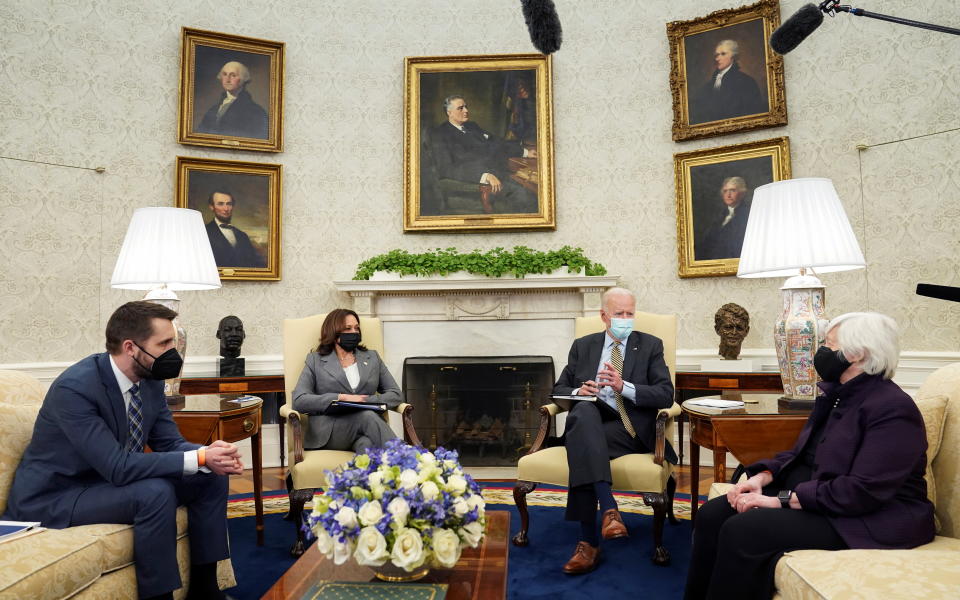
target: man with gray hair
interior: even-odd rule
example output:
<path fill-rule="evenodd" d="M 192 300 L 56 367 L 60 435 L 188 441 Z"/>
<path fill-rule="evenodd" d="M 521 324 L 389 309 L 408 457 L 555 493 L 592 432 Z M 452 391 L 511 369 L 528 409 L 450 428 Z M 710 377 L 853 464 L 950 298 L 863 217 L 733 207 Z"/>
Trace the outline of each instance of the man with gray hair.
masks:
<path fill-rule="evenodd" d="M 231 61 L 225 64 L 216 76 L 224 90 L 218 101 L 206 112 L 197 129 L 198 132 L 232 136 L 264 139 L 268 138 L 268 119 L 266 111 L 253 100 L 246 88 L 251 78 L 248 68 L 241 62 Z"/>
<path fill-rule="evenodd" d="M 569 476 L 566 519 L 580 522 L 580 537 L 573 556 L 563 567 L 565 573 L 575 575 L 592 571 L 599 563 L 599 538 L 607 540 L 629 536 L 611 491 L 612 479 L 610 460 L 627 454 L 652 452 L 655 446 L 656 417 L 660 409 L 668 408 L 673 404 L 674 390 L 669 370 L 664 359 L 662 341 L 654 336 L 633 330 L 636 299 L 629 290 L 617 287 L 604 292 L 600 314 L 605 327 L 603 332 L 587 335 L 574 341 L 566 365 L 554 387 L 554 394 L 595 396 L 594 402 L 574 402 L 567 416 L 563 438 L 567 453 Z M 674 448 L 667 442 L 664 459 L 674 464 L 678 462 Z M 597 505 L 602 513 L 600 532 L 597 531 Z"/>
<path fill-rule="evenodd" d="M 722 206 L 713 211 L 708 212 L 705 220 L 709 223 L 699 243 L 695 245 L 695 260 L 706 260 L 739 258 L 752 203 L 747 199 L 748 189 L 743 177 L 735 176 L 724 178 L 720 193 Z"/>
<path fill-rule="evenodd" d="M 765 95 L 761 93 L 756 81 L 749 75 L 741 71 L 738 61 L 740 50 L 738 42 L 729 39 L 718 42 L 714 54 L 714 69 L 708 80 L 701 85 L 696 94 L 691 94 L 689 106 L 689 121 L 690 125 L 766 112 L 770 109 Z"/>

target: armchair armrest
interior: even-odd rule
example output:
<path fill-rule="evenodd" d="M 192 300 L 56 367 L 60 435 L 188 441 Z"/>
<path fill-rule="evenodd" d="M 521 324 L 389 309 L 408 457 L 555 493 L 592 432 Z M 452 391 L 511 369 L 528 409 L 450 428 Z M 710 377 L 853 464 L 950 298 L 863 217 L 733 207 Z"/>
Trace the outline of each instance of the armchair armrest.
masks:
<path fill-rule="evenodd" d="M 656 437 L 654 453 L 654 463 L 659 466 L 663 464 L 665 453 L 665 448 L 666 442 L 665 435 L 667 426 L 681 411 L 680 406 L 674 402 L 669 408 L 659 410 L 656 420 Z"/>
<path fill-rule="evenodd" d="M 412 445 L 421 446 L 421 442 L 414 428 L 412 420 L 412 413 L 414 409 L 413 405 L 406 403 L 401 403 L 396 408 L 389 409 L 401 415 L 404 438 L 404 441 Z"/>
<path fill-rule="evenodd" d="M 539 407 L 540 421 L 536 437 L 530 448 L 526 454 L 529 455 L 541 450 L 549 433 L 551 419 L 561 412 L 564 412 L 564 409 L 553 403 Z"/>
<path fill-rule="evenodd" d="M 302 419 L 306 417 L 288 405 L 282 405 L 279 410 L 280 415 L 287 420 L 290 430 L 290 439 L 293 443 L 293 452 L 292 450 L 293 461 L 291 466 L 299 463 L 304 460 L 304 435 Z"/>

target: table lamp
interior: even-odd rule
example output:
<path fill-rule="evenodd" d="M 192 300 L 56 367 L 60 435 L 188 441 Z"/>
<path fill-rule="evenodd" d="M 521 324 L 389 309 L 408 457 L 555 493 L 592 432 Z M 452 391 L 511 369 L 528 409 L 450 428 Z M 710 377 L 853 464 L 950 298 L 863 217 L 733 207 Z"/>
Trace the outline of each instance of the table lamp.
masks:
<path fill-rule="evenodd" d="M 218 271 L 201 214 L 197 210 L 168 207 L 146 207 L 135 210 L 128 229 L 111 280 L 111 287 L 120 289 L 149 290 L 143 299 L 158 303 L 178 312 L 179 302 L 175 290 L 207 290 L 221 287 Z M 181 400 L 179 392 L 180 377 L 165 381 L 165 392 L 169 403 Z M 181 356 L 186 356 L 186 332 L 175 318 L 176 347 Z"/>
<path fill-rule="evenodd" d="M 781 311 L 774 326 L 774 340 L 784 391 L 784 403 L 790 408 L 811 406 L 817 395 L 817 376 L 813 361 L 814 354 L 823 341 L 828 320 L 825 316 L 825 288 L 815 274 L 865 268 L 865 260 L 842 205 L 831 180 L 824 178 L 799 178 L 770 183 L 756 188 L 742 246 L 737 276 L 747 278 L 772 277 L 789 277 L 781 288 Z"/>

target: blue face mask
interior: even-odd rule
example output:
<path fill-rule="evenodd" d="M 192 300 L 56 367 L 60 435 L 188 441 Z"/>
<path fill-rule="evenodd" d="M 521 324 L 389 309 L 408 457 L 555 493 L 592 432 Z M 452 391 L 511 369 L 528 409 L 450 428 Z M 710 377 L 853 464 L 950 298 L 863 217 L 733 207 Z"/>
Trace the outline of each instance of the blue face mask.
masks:
<path fill-rule="evenodd" d="M 610 331 L 613 336 L 620 340 L 625 340 L 633 330 L 634 320 L 625 318 L 611 318 L 611 322 Z"/>

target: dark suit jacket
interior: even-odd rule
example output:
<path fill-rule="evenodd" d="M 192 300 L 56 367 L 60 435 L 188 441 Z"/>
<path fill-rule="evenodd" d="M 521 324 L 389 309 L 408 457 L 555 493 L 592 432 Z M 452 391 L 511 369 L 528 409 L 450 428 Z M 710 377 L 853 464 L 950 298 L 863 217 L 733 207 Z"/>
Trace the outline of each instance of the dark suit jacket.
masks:
<path fill-rule="evenodd" d="M 217 113 L 226 95 L 226 92 L 221 93 L 217 102 L 206 112 L 197 129 L 197 132 L 264 139 L 268 139 L 268 117 L 266 111 L 253 101 L 249 93 L 245 89 L 240 91 L 236 98 L 218 121 Z"/>
<path fill-rule="evenodd" d="M 234 226 L 233 230 L 236 236 L 237 242 L 235 247 L 230 245 L 215 219 L 205 225 L 217 267 L 232 267 L 261 268 L 266 266 L 265 261 L 253 246 L 247 234 Z"/>
<path fill-rule="evenodd" d="M 390 408 L 398 406 L 402 400 L 401 390 L 375 350 L 355 350 L 360 379 L 356 391 L 351 387 L 334 351 L 324 356 L 312 351 L 307 356 L 304 367 L 293 393 L 292 407 L 298 411 L 311 413 L 304 441 L 305 447 L 320 448 L 326 445 L 336 424 L 336 416 L 326 416 L 322 414 L 340 394 L 358 394 L 371 396 L 370 401 L 384 403 Z"/>
<path fill-rule="evenodd" d="M 750 76 L 740 71 L 738 64 L 734 63 L 730 69 L 723 77 L 720 88 L 714 88 L 714 83 L 717 72 L 715 71 L 691 99 L 689 107 L 689 116 L 690 124 L 695 124 L 765 112 L 769 110 L 766 95 L 762 94 L 755 80 Z"/>
<path fill-rule="evenodd" d="M 438 177 L 474 183 L 479 183 L 483 174 L 489 172 L 501 180 L 508 176 L 507 157 L 523 156 L 523 147 L 517 142 L 509 142 L 487 132 L 471 121 L 464 123 L 464 133 L 448 122 L 441 123 L 435 130 L 431 138 L 434 159 Z"/>
<path fill-rule="evenodd" d="M 125 450 L 129 430 L 123 398 L 106 353 L 90 355 L 64 371 L 51 385 L 37 417 L 32 438 L 17 469 L 9 497 L 5 519 L 39 521 L 48 528 L 68 528 L 75 501 L 87 486 L 107 482 L 117 487 L 143 479 L 160 477 L 180 479 L 183 475 L 183 452 L 200 447 L 184 440 L 172 418 L 164 396 L 162 381 L 141 380 L 143 428 L 146 442 L 154 452 L 132 453 Z"/>
<path fill-rule="evenodd" d="M 716 217 L 707 230 L 701 243 L 695 247 L 695 260 L 702 260 L 739 258 L 741 251 L 751 205 L 749 201 L 744 199 L 735 211 L 733 218 L 723 227 L 722 223 L 728 213 L 725 205 L 716 213 Z"/>
<path fill-rule="evenodd" d="M 636 403 L 624 399 L 625 408 L 639 439 L 649 448 L 655 448 L 655 431 L 656 417 L 660 409 L 670 408 L 674 400 L 674 389 L 669 371 L 663 357 L 663 345 L 660 338 L 634 330 L 627 339 L 622 378 L 636 386 Z M 554 387 L 554 393 L 560 395 L 569 394 L 586 380 L 595 380 L 603 347 L 605 331 L 585 336 L 574 341 L 568 357 L 568 361 Z M 664 455 L 669 462 L 677 464 L 677 456 L 668 439 Z"/>
<path fill-rule="evenodd" d="M 836 530 L 852 549 L 910 548 L 933 541 L 934 533 L 933 505 L 927 500 L 924 476 L 927 444 L 923 419 L 914 401 L 893 382 L 874 375 L 862 374 L 843 385 L 820 383 L 825 394 L 817 399 L 812 413 L 793 448 L 770 459 L 757 462 L 746 469 L 750 475 L 769 469 L 775 476 L 791 465 L 807 443 L 814 424 L 828 420 L 821 443 L 816 448 L 815 467 L 811 480 L 797 485 L 794 490 L 804 510 L 826 515 Z M 837 395 L 841 398 L 838 408 L 831 410 Z"/>

